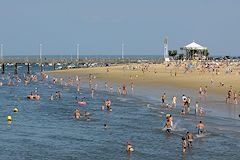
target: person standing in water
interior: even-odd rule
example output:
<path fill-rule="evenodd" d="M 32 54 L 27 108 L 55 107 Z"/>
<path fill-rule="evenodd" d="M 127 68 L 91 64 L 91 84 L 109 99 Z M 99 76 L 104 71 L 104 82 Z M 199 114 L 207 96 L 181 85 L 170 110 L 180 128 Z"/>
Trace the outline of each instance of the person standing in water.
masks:
<path fill-rule="evenodd" d="M 204 111 L 202 105 L 199 110 L 199 116 L 204 116 Z"/>
<path fill-rule="evenodd" d="M 188 143 L 188 147 L 192 147 L 193 138 L 193 134 L 191 132 L 187 132 L 186 135 L 186 139 Z"/>
<path fill-rule="evenodd" d="M 165 92 L 161 97 L 162 103 L 163 105 L 165 102 L 166 96 Z"/>
<path fill-rule="evenodd" d="M 108 88 L 108 85 L 106 81 L 105 83 L 105 90 L 109 89 Z"/>
<path fill-rule="evenodd" d="M 205 126 L 202 121 L 198 121 L 200 122 L 196 125 L 197 130 L 198 128 L 198 133 L 199 135 L 204 133 Z"/>
<path fill-rule="evenodd" d="M 109 111 L 113 110 L 111 108 L 111 103 L 110 99 L 107 99 L 105 102 L 106 107 L 108 110 Z"/>
<path fill-rule="evenodd" d="M 176 105 L 176 96 L 173 96 L 172 99 L 172 107 L 174 107 L 175 109 Z"/>
<path fill-rule="evenodd" d="M 94 93 L 95 91 L 92 87 L 91 92 L 91 97 L 93 98 L 94 97 Z"/>
<path fill-rule="evenodd" d="M 190 106 L 191 100 L 189 96 L 187 99 L 187 107 L 188 111 L 186 112 L 190 113 Z"/>
<path fill-rule="evenodd" d="M 183 105 L 183 109 L 186 114 L 186 108 L 187 102 L 187 98 L 184 94 L 182 97 Z"/>
<path fill-rule="evenodd" d="M 164 127 L 165 129 L 166 127 L 166 132 L 170 133 L 172 129 L 171 123 L 169 119 L 168 119 Z"/>
<path fill-rule="evenodd" d="M 198 112 L 198 101 L 196 101 L 195 109 L 195 113 L 197 116 Z"/>
<path fill-rule="evenodd" d="M 122 94 L 125 95 L 127 95 L 127 89 L 125 84 L 123 84 L 122 90 Z"/>
<path fill-rule="evenodd" d="M 133 82 L 131 82 L 131 86 L 132 94 L 134 94 L 134 86 Z"/>
<path fill-rule="evenodd" d="M 238 104 L 237 97 L 237 93 L 235 92 L 234 91 L 233 96 L 234 104 Z"/>
<path fill-rule="evenodd" d="M 203 93 L 202 85 L 201 87 L 200 85 L 199 90 L 199 95 L 200 101 L 201 101 Z"/>
<path fill-rule="evenodd" d="M 186 137 L 182 137 L 182 152 L 185 153 L 186 152 L 187 142 L 185 138 Z"/>
<path fill-rule="evenodd" d="M 103 103 L 101 107 L 101 111 L 104 111 L 105 105 L 105 101 L 103 101 Z"/>
<path fill-rule="evenodd" d="M 80 93 L 80 84 L 77 84 L 77 93 Z"/>
<path fill-rule="evenodd" d="M 232 92 L 230 89 L 227 94 L 226 101 L 226 103 L 230 103 Z"/>
<path fill-rule="evenodd" d="M 122 93 L 120 85 L 118 88 L 118 95 L 121 95 Z"/>
<path fill-rule="evenodd" d="M 166 116 L 167 120 L 171 121 L 170 122 L 171 128 L 173 128 L 173 118 L 171 114 L 167 114 Z"/>
<path fill-rule="evenodd" d="M 80 108 L 76 109 L 74 113 L 74 116 L 76 119 L 80 119 L 80 109 L 78 109 Z"/>
<path fill-rule="evenodd" d="M 49 100 L 53 101 L 54 99 L 54 97 L 52 93 L 51 96 L 50 95 Z"/>

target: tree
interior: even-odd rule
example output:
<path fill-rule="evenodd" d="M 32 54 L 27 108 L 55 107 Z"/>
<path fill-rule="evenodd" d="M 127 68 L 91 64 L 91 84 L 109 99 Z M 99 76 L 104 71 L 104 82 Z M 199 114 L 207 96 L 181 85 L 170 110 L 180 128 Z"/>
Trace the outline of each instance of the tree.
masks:
<path fill-rule="evenodd" d="M 174 58 L 177 54 L 177 50 L 169 50 L 168 53 L 168 55 Z"/>

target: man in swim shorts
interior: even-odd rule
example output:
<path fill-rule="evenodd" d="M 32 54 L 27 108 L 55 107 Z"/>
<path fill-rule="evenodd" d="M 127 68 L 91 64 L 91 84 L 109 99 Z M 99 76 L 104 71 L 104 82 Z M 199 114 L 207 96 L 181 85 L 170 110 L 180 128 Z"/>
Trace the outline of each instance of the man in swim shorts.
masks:
<path fill-rule="evenodd" d="M 205 127 L 205 126 L 202 121 L 199 121 L 199 122 L 196 127 L 197 129 L 198 127 L 198 132 L 199 136 L 201 134 L 203 134 Z"/>
<path fill-rule="evenodd" d="M 170 120 L 167 120 L 167 121 L 164 127 L 168 128 L 166 130 L 166 132 L 170 133 L 171 129 L 172 129 Z"/>
<path fill-rule="evenodd" d="M 186 139 L 188 143 L 188 147 L 192 147 L 193 135 L 191 132 L 187 132 L 186 135 Z"/>

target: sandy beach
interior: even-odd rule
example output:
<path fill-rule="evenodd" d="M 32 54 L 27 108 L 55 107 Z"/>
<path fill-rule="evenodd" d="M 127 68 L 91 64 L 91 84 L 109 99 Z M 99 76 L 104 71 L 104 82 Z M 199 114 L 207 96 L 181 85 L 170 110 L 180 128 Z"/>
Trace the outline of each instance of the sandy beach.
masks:
<path fill-rule="evenodd" d="M 208 93 L 212 93 L 217 94 L 226 95 L 231 85 L 234 91 L 238 92 L 240 91 L 240 87 L 238 84 L 240 77 L 239 73 L 237 72 L 226 73 L 224 65 L 218 69 L 218 74 L 204 70 L 199 70 L 196 68 L 186 71 L 184 67 L 180 66 L 178 67 L 170 65 L 158 64 L 127 64 L 125 65 L 121 65 L 106 67 L 82 68 L 76 69 L 60 70 L 50 71 L 51 75 L 66 75 L 71 76 L 75 75 L 84 76 L 91 74 L 95 75 L 97 80 L 105 81 L 109 83 L 114 83 L 130 85 L 131 81 L 136 87 L 140 85 L 149 86 L 155 87 L 168 86 L 187 89 L 192 89 L 198 91 L 200 86 L 205 87 L 206 85 L 208 89 Z"/>

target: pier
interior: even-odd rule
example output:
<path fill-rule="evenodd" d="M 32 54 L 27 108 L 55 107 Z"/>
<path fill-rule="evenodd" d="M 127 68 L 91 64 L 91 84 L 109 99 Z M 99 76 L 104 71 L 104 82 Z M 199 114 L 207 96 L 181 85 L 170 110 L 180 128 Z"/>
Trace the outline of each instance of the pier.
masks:
<path fill-rule="evenodd" d="M 58 70 L 76 68 L 100 67 L 106 67 L 112 65 L 123 64 L 147 62 L 150 63 L 162 63 L 164 59 L 156 58 L 145 58 L 137 57 L 139 58 L 133 57 L 124 58 L 120 57 L 89 57 L 79 58 L 74 59 L 71 57 L 67 57 L 69 56 L 57 58 L 56 57 L 52 58 L 51 56 L 47 56 L 42 58 L 32 57 L 15 57 L 11 56 L 13 57 L 4 57 L 4 58 L 0 60 L 0 67 L 3 75 L 6 71 L 6 67 L 11 68 L 9 67 L 13 67 L 14 74 L 18 74 L 18 66 L 21 66 L 26 67 L 26 73 L 29 74 L 31 73 L 31 66 L 39 65 L 39 72 L 45 71 L 46 66 L 51 68 L 51 70 Z"/>

